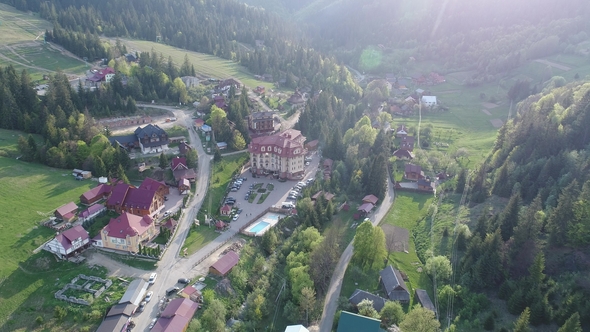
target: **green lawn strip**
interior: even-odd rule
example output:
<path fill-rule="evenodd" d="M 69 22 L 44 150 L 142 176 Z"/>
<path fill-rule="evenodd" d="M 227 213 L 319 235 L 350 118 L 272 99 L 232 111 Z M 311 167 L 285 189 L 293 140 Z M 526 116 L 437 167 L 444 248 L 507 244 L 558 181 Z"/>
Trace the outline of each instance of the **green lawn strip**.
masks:
<path fill-rule="evenodd" d="M 219 233 L 215 232 L 215 227 L 209 227 L 201 223 L 201 226 L 192 226 L 188 235 L 183 245 L 181 253 L 183 253 L 186 248 L 187 255 L 191 255 L 219 236 Z"/>
<path fill-rule="evenodd" d="M 202 209 L 207 210 L 209 215 L 218 215 L 222 200 L 227 190 L 228 185 L 231 181 L 234 172 L 240 169 L 248 157 L 247 153 L 241 153 L 239 154 L 223 157 L 221 161 L 214 163 L 213 170 L 211 177 L 209 190 L 203 204 Z"/>
<path fill-rule="evenodd" d="M 167 128 L 166 131 L 169 137 L 177 137 L 184 136 L 188 143 L 189 138 L 190 140 L 189 134 L 187 128 L 184 127 L 179 125 L 175 125 L 171 128 Z M 175 144 L 179 144 L 177 143 L 172 143 Z"/>
<path fill-rule="evenodd" d="M 126 289 L 120 285 L 120 281 L 113 279 L 113 285 L 98 298 L 93 300 L 91 306 L 76 305 L 55 299 L 54 293 L 63 287 L 79 274 L 104 278 L 107 270 L 98 266 L 91 268 L 86 264 L 77 265 L 69 262 L 56 262 L 55 258 L 49 253 L 42 251 L 21 263 L 18 269 L 2 281 L 2 287 L 0 287 L 0 297 L 2 301 L 0 308 L 0 331 L 80 331 L 88 328 L 92 332 L 100 323 L 108 307 L 119 300 Z M 54 309 L 57 305 L 68 309 L 68 313 L 65 319 L 59 322 L 54 319 Z M 84 297 L 85 292 L 78 292 L 79 297 Z M 36 323 L 37 317 L 41 317 L 42 323 Z M 105 302 L 105 297 L 109 298 L 111 302 Z"/>
<path fill-rule="evenodd" d="M 253 203 L 257 196 L 257 193 L 251 193 L 248 198 L 248 202 L 251 203 Z"/>
<path fill-rule="evenodd" d="M 125 255 L 107 252 L 101 251 L 101 253 L 115 260 L 125 264 L 132 267 L 148 271 L 153 270 L 157 268 L 157 260 L 152 260 L 140 258 L 130 255 Z"/>
<path fill-rule="evenodd" d="M 263 194 L 262 194 L 257 202 L 257 204 L 262 204 L 268 196 L 271 193 L 267 192 Z"/>

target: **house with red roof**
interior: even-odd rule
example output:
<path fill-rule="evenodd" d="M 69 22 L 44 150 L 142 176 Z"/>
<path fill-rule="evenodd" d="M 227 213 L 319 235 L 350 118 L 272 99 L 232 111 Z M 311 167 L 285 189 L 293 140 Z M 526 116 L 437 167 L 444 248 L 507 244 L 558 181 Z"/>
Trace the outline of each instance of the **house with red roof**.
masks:
<path fill-rule="evenodd" d="M 378 199 L 375 195 L 369 194 L 371 195 L 366 195 L 362 200 L 363 203 L 370 203 L 376 206 Z"/>
<path fill-rule="evenodd" d="M 139 252 L 139 245 L 147 242 L 156 237 L 158 233 L 155 227 L 154 222 L 151 217 L 147 215 L 143 216 L 138 216 L 124 211 L 120 216 L 111 219 L 107 225 L 100 232 L 102 246 L 106 248 L 136 253 Z"/>
<path fill-rule="evenodd" d="M 178 298 L 170 301 L 156 322 L 151 331 L 156 332 L 181 332 L 186 331 L 190 322 L 198 308 L 199 307 L 197 303 L 185 298 Z"/>
<path fill-rule="evenodd" d="M 106 211 L 106 207 L 104 205 L 100 204 L 95 204 L 91 206 L 90 206 L 86 209 L 80 212 L 78 216 L 78 221 L 83 222 L 91 220 L 95 218 L 102 213 Z"/>
<path fill-rule="evenodd" d="M 54 213 L 54 215 L 56 218 L 65 222 L 69 222 L 73 221 L 76 217 L 78 206 L 73 202 L 71 202 L 66 204 L 59 207 Z"/>
<path fill-rule="evenodd" d="M 375 206 L 371 203 L 363 203 L 362 205 L 357 208 L 357 212 L 358 211 L 362 214 L 366 215 L 366 214 L 370 213 L 370 212 L 374 207 Z"/>
<path fill-rule="evenodd" d="M 185 142 L 181 142 L 179 145 L 179 152 L 181 155 L 185 155 L 190 151 L 192 150 L 192 147 Z"/>
<path fill-rule="evenodd" d="M 195 119 L 194 124 L 196 130 L 197 128 L 197 130 L 201 128 L 205 123 L 205 121 L 203 119 L 199 118 L 197 119 Z"/>
<path fill-rule="evenodd" d="M 210 266 L 209 271 L 212 274 L 220 276 L 226 276 L 231 270 L 239 262 L 239 258 L 238 254 L 231 250 L 216 262 Z"/>
<path fill-rule="evenodd" d="M 115 70 L 114 69 L 110 67 L 105 67 L 107 68 L 102 68 L 93 70 L 92 75 L 87 77 L 86 80 L 86 84 L 89 86 L 98 86 L 103 83 L 108 83 L 111 81 L 115 74 Z"/>
<path fill-rule="evenodd" d="M 220 214 L 223 215 L 228 215 L 231 213 L 232 207 L 230 205 L 224 204 L 220 209 Z"/>
<path fill-rule="evenodd" d="M 104 199 L 108 198 L 111 192 L 112 188 L 109 184 L 99 184 L 98 186 L 84 193 L 80 196 L 80 200 L 81 204 L 87 205 L 91 205 L 96 203 Z"/>
<path fill-rule="evenodd" d="M 163 207 L 165 199 L 165 195 L 169 194 L 169 189 L 167 185 L 161 182 L 146 177 L 138 188 L 128 184 L 123 183 L 119 183 L 113 187 L 111 194 L 106 203 L 107 208 L 118 213 L 128 212 L 140 216 L 148 215 L 153 216 Z"/>
<path fill-rule="evenodd" d="M 406 179 L 416 181 L 424 178 L 424 173 L 419 165 L 416 165 L 408 163 L 405 166 L 404 176 Z"/>
<path fill-rule="evenodd" d="M 278 134 L 267 136 L 262 136 L 252 139 L 248 147 L 250 155 L 251 173 L 262 176 L 271 174 L 282 179 L 298 179 L 302 177 L 304 173 L 304 159 L 306 151 L 303 146 L 305 139 L 299 130 L 289 129 Z"/>
<path fill-rule="evenodd" d="M 191 285 L 186 287 L 178 294 L 182 297 L 189 299 L 192 301 L 197 302 L 197 303 L 202 301 L 202 293 L 193 286 Z"/>
<path fill-rule="evenodd" d="M 414 159 L 414 153 L 405 149 L 398 149 L 392 154 L 397 158 L 403 160 L 409 160 Z"/>
<path fill-rule="evenodd" d="M 155 190 L 157 195 L 164 196 L 169 194 L 169 187 L 163 182 L 159 181 L 149 178 L 145 178 L 142 182 L 139 187 L 141 189 L 151 190 Z"/>
<path fill-rule="evenodd" d="M 186 158 L 182 157 L 176 157 L 171 160 L 171 167 L 172 171 L 174 171 L 178 169 L 188 169 Z"/>
<path fill-rule="evenodd" d="M 76 253 L 78 253 L 89 246 L 90 240 L 88 232 L 81 226 L 77 225 L 57 235 L 43 246 L 43 249 L 52 253 L 62 259 L 64 259 Z"/>

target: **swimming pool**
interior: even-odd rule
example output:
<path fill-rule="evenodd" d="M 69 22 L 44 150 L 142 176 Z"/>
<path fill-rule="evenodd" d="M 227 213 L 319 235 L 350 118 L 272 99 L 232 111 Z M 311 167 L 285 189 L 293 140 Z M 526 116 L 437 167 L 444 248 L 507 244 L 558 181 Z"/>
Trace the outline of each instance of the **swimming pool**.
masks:
<path fill-rule="evenodd" d="M 265 229 L 271 224 L 269 223 L 264 221 L 260 221 L 257 223 L 248 230 L 248 232 L 251 232 L 255 234 L 253 235 L 256 235 Z"/>
<path fill-rule="evenodd" d="M 279 215 L 275 213 L 267 213 L 263 218 L 264 220 L 268 220 L 276 222 L 279 218 Z"/>

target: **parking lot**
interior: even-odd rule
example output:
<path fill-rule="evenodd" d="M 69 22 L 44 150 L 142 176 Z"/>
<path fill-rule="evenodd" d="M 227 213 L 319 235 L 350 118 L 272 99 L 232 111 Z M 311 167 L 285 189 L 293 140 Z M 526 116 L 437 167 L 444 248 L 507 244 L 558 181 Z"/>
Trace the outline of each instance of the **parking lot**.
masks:
<path fill-rule="evenodd" d="M 318 167 L 320 156 L 313 155 L 309 165 L 305 167 L 305 175 L 302 180 L 281 182 L 271 177 L 252 177 L 248 169 L 238 177 L 245 179 L 238 190 L 228 192 L 227 197 L 235 199 L 234 208 L 242 210 L 239 217 L 231 222 L 231 227 L 241 227 L 249 222 L 255 217 L 271 206 L 281 207 L 283 202 L 291 202 L 296 205 L 296 200 L 288 197 L 289 195 L 298 182 L 306 182 L 307 179 L 314 178 Z M 257 193 L 257 189 L 251 188 L 251 186 L 263 189 L 267 189 L 268 195 L 262 203 L 258 204 L 259 200 L 263 193 Z M 255 199 L 251 202 L 247 200 L 247 193 L 252 190 L 256 195 Z M 271 192 L 268 189 L 270 184 L 272 188 Z"/>

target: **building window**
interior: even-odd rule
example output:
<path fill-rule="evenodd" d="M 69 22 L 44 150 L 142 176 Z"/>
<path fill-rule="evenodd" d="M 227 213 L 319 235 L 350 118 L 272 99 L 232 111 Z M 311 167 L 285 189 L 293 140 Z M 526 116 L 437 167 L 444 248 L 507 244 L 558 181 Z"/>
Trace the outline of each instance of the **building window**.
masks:
<path fill-rule="evenodd" d="M 265 152 L 265 147 L 261 147 L 261 151 L 264 152 Z"/>

